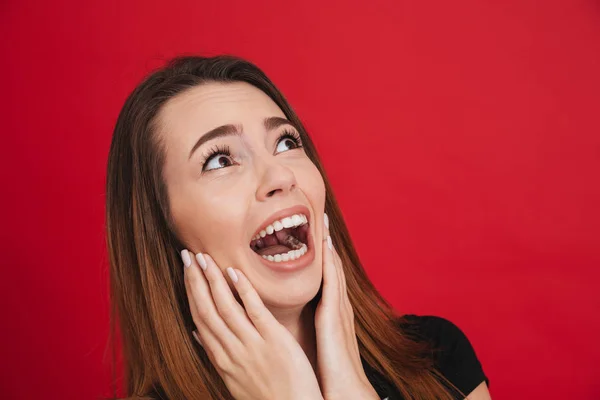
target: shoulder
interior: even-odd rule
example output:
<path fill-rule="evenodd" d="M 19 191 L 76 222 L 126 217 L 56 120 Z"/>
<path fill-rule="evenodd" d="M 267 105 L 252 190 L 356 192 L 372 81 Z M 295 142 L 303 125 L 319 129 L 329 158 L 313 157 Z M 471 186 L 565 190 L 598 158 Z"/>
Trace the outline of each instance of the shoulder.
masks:
<path fill-rule="evenodd" d="M 403 331 L 419 340 L 426 340 L 431 344 L 434 350 L 433 357 L 435 365 L 439 372 L 465 394 L 469 394 L 484 381 L 489 388 L 489 380 L 485 374 L 473 346 L 463 331 L 454 323 L 443 317 L 427 315 L 421 316 L 411 314 L 399 317 L 398 322 Z"/>

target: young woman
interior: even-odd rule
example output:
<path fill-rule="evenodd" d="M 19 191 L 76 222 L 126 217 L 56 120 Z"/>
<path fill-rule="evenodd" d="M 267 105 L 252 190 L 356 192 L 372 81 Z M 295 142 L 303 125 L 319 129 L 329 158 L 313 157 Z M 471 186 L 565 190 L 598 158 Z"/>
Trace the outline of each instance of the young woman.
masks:
<path fill-rule="evenodd" d="M 107 174 L 107 242 L 110 255 L 112 312 L 118 319 L 125 359 L 127 398 L 170 399 L 391 399 L 489 399 L 485 374 L 467 338 L 454 324 L 440 317 L 397 314 L 371 283 L 361 265 L 329 183 L 314 146 L 297 115 L 271 81 L 253 64 L 231 56 L 208 57 L 178 57 L 143 81 L 128 98 L 118 118 L 110 150 Z"/>

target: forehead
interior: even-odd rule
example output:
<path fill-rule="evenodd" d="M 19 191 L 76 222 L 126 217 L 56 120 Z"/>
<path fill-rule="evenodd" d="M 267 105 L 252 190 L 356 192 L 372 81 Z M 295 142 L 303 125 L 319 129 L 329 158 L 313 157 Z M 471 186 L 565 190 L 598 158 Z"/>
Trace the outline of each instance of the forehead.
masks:
<path fill-rule="evenodd" d="M 167 101 L 160 112 L 159 117 L 161 124 L 168 131 L 175 131 L 180 133 L 193 131 L 197 134 L 201 134 L 219 126 L 227 124 L 241 124 L 248 128 L 255 128 L 262 124 L 264 118 L 274 116 L 284 117 L 283 113 L 271 98 L 263 92 L 250 84 L 243 82 L 221 83 L 212 82 L 199 85 L 184 92 Z"/>

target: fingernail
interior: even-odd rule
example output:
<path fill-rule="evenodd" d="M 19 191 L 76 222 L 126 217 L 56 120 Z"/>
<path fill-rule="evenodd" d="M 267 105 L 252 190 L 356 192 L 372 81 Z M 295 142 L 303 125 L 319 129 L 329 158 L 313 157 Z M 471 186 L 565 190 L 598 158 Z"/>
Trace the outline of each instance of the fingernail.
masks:
<path fill-rule="evenodd" d="M 206 270 L 207 266 L 207 263 L 202 253 L 197 253 L 196 255 L 196 259 L 203 270 Z"/>
<path fill-rule="evenodd" d="M 239 282 L 238 281 L 238 278 L 236 273 L 235 272 L 232 267 L 229 267 L 226 269 L 229 276 L 231 280 L 235 283 Z"/>
<path fill-rule="evenodd" d="M 202 346 L 202 344 L 200 340 L 196 330 L 195 329 L 192 333 L 196 341 Z"/>
<path fill-rule="evenodd" d="M 328 234 L 327 239 L 327 241 L 329 249 L 331 250 L 333 249 L 332 240 L 330 236 Z"/>
<path fill-rule="evenodd" d="M 326 213 L 324 213 L 324 223 L 326 228 L 329 229 L 329 219 Z"/>
<path fill-rule="evenodd" d="M 187 249 L 183 249 L 181 252 L 181 257 L 185 267 L 187 267 L 186 268 L 190 266 L 192 262 L 190 255 Z"/>

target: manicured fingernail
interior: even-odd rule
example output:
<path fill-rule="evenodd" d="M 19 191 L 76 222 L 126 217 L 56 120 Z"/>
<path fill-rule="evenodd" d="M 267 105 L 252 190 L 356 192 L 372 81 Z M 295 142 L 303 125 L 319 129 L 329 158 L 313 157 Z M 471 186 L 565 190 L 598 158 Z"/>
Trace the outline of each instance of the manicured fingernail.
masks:
<path fill-rule="evenodd" d="M 326 213 L 324 213 L 324 223 L 326 228 L 329 229 L 329 219 Z"/>
<path fill-rule="evenodd" d="M 238 278 L 236 273 L 235 272 L 232 267 L 229 267 L 226 269 L 229 276 L 231 280 L 235 283 L 239 282 L 238 281 Z"/>
<path fill-rule="evenodd" d="M 207 263 L 205 259 L 202 254 L 203 253 L 197 253 L 196 255 L 196 259 L 203 270 L 206 270 L 207 266 Z"/>
<path fill-rule="evenodd" d="M 200 340 L 196 330 L 195 329 L 192 333 L 196 341 L 202 346 L 202 344 Z"/>
<path fill-rule="evenodd" d="M 185 267 L 187 267 L 186 268 L 190 266 L 192 262 L 190 255 L 187 249 L 183 249 L 181 252 L 181 257 Z"/>
<path fill-rule="evenodd" d="M 330 236 L 328 234 L 327 239 L 327 241 L 329 249 L 331 250 L 333 249 L 332 240 Z"/>

